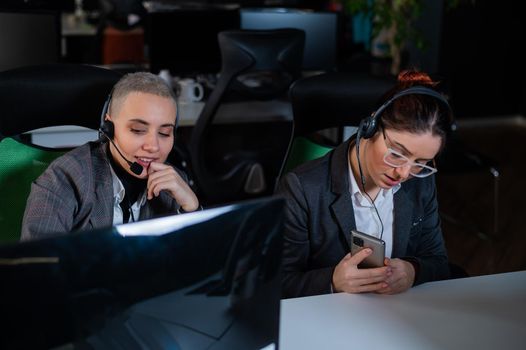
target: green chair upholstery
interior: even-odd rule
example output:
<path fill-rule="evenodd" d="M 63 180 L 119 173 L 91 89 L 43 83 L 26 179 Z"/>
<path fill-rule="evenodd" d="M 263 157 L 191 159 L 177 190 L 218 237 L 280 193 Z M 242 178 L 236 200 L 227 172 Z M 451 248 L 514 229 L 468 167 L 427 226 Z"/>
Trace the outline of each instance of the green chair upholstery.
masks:
<path fill-rule="evenodd" d="M 9 137 L 0 141 L 0 154 L 5 155 L 11 155 L 8 157 L 0 156 L 0 198 L 3 198 L 0 202 L 0 243 L 15 241 L 19 239 L 23 214 L 25 208 L 26 200 L 30 192 L 31 183 L 40 175 L 55 158 L 63 154 L 65 151 L 58 151 L 39 149 L 23 143 Z"/>
<path fill-rule="evenodd" d="M 121 75 L 113 71 L 93 66 L 66 64 L 52 64 L 48 65 L 28 66 L 0 72 L 0 105 L 2 109 L 0 115 L 0 244 L 19 240 L 22 220 L 27 198 L 30 192 L 31 184 L 47 167 L 55 159 L 70 149 L 57 149 L 42 147 L 32 144 L 30 138 L 23 133 L 45 127 L 65 125 L 75 125 L 97 130 L 100 123 L 100 111 L 110 91 Z"/>
<path fill-rule="evenodd" d="M 319 144 L 305 137 L 300 137 L 296 137 L 290 148 L 288 158 L 284 168 L 282 172 L 286 173 L 304 162 L 322 157 L 332 149 L 332 147 L 327 146 Z"/>

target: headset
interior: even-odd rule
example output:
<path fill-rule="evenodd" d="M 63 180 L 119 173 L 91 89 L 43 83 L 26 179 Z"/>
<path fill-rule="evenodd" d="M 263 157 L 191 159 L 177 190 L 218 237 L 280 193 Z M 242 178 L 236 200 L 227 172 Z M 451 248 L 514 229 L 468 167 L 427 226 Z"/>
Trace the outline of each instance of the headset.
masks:
<path fill-rule="evenodd" d="M 401 91 L 396 94 L 383 104 L 374 112 L 370 116 L 365 118 L 360 121 L 357 132 L 357 143 L 361 137 L 362 138 L 367 139 L 372 137 L 376 133 L 381 115 L 394 101 L 403 96 L 414 94 L 425 95 L 432 96 L 445 105 L 449 111 L 452 111 L 448 102 L 438 91 L 422 86 L 414 86 Z"/>
<path fill-rule="evenodd" d="M 365 178 L 363 174 L 359 153 L 360 141 L 362 139 L 368 139 L 374 136 L 378 129 L 378 127 L 382 113 L 396 100 L 401 97 L 414 94 L 419 95 L 425 95 L 433 97 L 445 105 L 450 113 L 451 115 L 451 108 L 445 97 L 433 89 L 422 86 L 415 86 L 403 90 L 397 93 L 384 103 L 368 117 L 362 119 L 359 124 L 356 139 L 356 153 L 360 177 L 362 188 L 366 195 L 369 197 L 379 219 L 381 227 L 381 231 L 380 240 L 383 236 L 383 232 L 384 230 L 383 223 L 374 202 L 365 189 Z"/>
<path fill-rule="evenodd" d="M 130 167 L 130 169 L 134 174 L 139 175 L 143 172 L 143 166 L 136 162 L 131 162 L 122 154 L 120 150 L 116 145 L 113 140 L 115 132 L 114 122 L 105 118 L 108 113 L 112 98 L 114 88 L 112 88 L 103 106 L 100 119 L 99 134 L 99 139 L 105 138 L 112 143 L 115 148 L 119 154 L 123 159 Z M 173 132 L 174 136 L 177 129 L 179 120 L 179 109 L 176 103 L 176 118 Z M 174 142 L 172 147 L 175 147 L 175 140 Z"/>

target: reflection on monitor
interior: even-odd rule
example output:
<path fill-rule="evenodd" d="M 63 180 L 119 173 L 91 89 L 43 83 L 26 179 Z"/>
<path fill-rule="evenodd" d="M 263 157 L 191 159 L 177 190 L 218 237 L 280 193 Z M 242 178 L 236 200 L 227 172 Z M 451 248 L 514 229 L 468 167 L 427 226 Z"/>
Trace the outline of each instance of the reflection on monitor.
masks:
<path fill-rule="evenodd" d="M 109 349 L 119 348 L 180 349 L 257 349 L 277 347 L 279 327 L 281 234 L 283 219 L 283 199 L 269 198 L 224 207 L 123 225 L 113 228 L 79 233 L 0 247 L 0 277 L 4 286 L 0 289 L 0 300 L 3 320 L 10 320 L 2 329 L 0 348 L 48 348 L 70 343 L 78 344 L 80 348 Z"/>
<path fill-rule="evenodd" d="M 151 12 L 147 14 L 146 37 L 149 53 L 150 69 L 154 74 L 163 69 L 169 69 L 172 75 L 208 73 L 218 73 L 221 67 L 221 56 L 217 36 L 219 32 L 226 30 L 234 30 L 240 28 L 239 9 L 204 8 L 200 9 L 175 9 L 168 11 Z"/>
<path fill-rule="evenodd" d="M 38 12 L 29 11 L 11 12 L 0 10 L 0 46 L 1 50 L 0 59 L 0 71 L 11 69 L 28 65 L 55 63 L 59 62 L 60 48 L 60 23 L 59 12 L 48 12 L 44 11 Z"/>
<path fill-rule="evenodd" d="M 336 69 L 338 17 L 336 13 L 326 12 L 312 12 L 294 9 L 283 9 L 281 8 L 271 9 L 260 8 L 262 9 L 241 9 L 241 29 L 264 29 L 295 28 L 304 30 L 306 35 L 303 65 L 303 70 L 320 70 L 328 71 Z"/>

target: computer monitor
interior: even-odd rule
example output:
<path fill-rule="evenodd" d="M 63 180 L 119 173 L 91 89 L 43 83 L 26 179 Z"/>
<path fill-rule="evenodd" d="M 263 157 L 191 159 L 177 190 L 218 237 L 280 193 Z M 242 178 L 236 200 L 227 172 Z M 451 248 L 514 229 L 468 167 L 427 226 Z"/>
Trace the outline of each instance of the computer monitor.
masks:
<path fill-rule="evenodd" d="M 279 326 L 281 233 L 283 224 L 283 199 L 268 198 L 203 211 L 127 224 L 113 228 L 71 234 L 43 240 L 0 246 L 0 301 L 3 321 L 0 348 L 48 348 L 74 343 L 85 348 L 211 349 L 260 349 L 268 346 L 277 347 Z"/>
<path fill-rule="evenodd" d="M 336 69 L 338 24 L 338 17 L 336 13 L 330 12 L 315 12 L 296 9 L 270 8 L 258 8 L 254 9 L 241 9 L 240 13 L 241 17 L 241 29 L 264 29 L 295 28 L 305 30 L 305 43 L 303 65 L 303 70 L 308 71 L 330 71 Z"/>
<path fill-rule="evenodd" d="M 58 63 L 60 56 L 60 38 L 61 34 L 60 17 L 60 13 L 56 11 L 28 11 L 0 10 L 0 71 L 6 70 L 28 65 L 44 64 L 49 63 Z"/>
<path fill-rule="evenodd" d="M 168 69 L 172 75 L 193 75 L 203 73 L 213 74 L 219 72 L 221 67 L 221 56 L 217 36 L 219 32 L 226 30 L 235 30 L 240 28 L 239 9 L 233 9 L 217 7 L 209 8 L 204 7 L 193 9 L 181 8 L 168 10 L 149 12 L 146 17 L 146 39 L 148 47 L 150 69 L 154 74 L 163 69 Z"/>

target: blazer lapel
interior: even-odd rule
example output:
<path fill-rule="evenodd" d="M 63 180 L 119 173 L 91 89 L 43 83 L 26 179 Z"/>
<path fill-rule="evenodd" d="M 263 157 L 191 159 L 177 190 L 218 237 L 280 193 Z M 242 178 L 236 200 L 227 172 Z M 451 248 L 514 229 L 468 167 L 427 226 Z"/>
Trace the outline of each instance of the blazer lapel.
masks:
<path fill-rule="evenodd" d="M 114 199 L 113 194 L 113 188 L 112 177 L 109 164 L 106 155 L 105 144 L 101 143 L 97 148 L 93 150 L 94 154 L 93 156 L 94 186 L 94 193 L 96 206 L 94 206 L 90 220 L 91 226 L 94 228 L 99 228 L 111 226 L 113 223 L 113 203 Z"/>
<path fill-rule="evenodd" d="M 413 220 L 412 216 L 414 204 L 408 198 L 403 186 L 403 184 L 401 189 L 394 194 L 394 221 L 393 244 L 392 256 L 403 257 L 406 253 L 411 227 Z"/>
<path fill-rule="evenodd" d="M 331 178 L 331 191 L 335 194 L 336 198 L 335 200 L 330 206 L 331 213 L 339 228 L 341 233 L 347 243 L 349 252 L 351 246 L 350 235 L 350 231 L 356 227 L 351 197 L 349 190 L 348 151 L 351 143 L 354 137 L 351 137 L 350 139 L 339 146 L 335 149 L 332 155 L 330 168 Z"/>
<path fill-rule="evenodd" d="M 354 215 L 352 208 L 352 203 L 351 199 L 349 195 L 342 194 L 331 204 L 330 209 L 333 216 L 340 230 L 341 235 L 343 235 L 348 246 L 348 252 L 351 248 L 350 231 L 356 228 L 355 220 Z"/>

